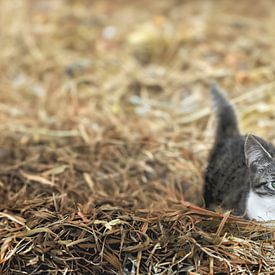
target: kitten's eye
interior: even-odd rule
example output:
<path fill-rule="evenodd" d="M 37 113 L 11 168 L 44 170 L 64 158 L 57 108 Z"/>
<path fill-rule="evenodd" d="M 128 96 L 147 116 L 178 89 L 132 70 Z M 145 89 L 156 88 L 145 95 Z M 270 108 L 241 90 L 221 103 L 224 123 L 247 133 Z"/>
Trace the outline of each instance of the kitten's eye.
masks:
<path fill-rule="evenodd" d="M 274 181 L 272 182 L 271 182 L 268 184 L 270 189 L 271 189 L 275 190 L 275 181 Z"/>

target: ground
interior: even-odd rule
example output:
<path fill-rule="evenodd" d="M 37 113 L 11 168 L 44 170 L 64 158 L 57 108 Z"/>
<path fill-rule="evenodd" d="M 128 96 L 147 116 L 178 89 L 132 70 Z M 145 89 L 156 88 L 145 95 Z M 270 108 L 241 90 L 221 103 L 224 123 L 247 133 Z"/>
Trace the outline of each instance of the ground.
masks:
<path fill-rule="evenodd" d="M 19 1 L 1 0 L 0 5 L 1 43 L 0 64 L 0 271 L 5 274 L 101 274 L 183 274 L 188 271 L 192 274 L 268 272 L 274 272 L 273 249 L 270 232 L 259 225 L 224 214 L 204 211 L 202 197 L 203 171 L 207 163 L 207 155 L 213 141 L 214 119 L 212 115 L 209 89 L 214 80 L 222 87 L 236 106 L 242 131 L 259 135 L 274 143 L 275 65 L 274 29 L 275 13 L 272 1 L 216 1 L 212 0 L 132 1 L 29 0 Z"/>

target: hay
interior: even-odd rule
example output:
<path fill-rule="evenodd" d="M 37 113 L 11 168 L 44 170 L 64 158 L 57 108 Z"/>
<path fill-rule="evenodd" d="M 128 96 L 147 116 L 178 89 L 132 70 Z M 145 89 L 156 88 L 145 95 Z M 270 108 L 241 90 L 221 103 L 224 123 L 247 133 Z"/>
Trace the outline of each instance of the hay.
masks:
<path fill-rule="evenodd" d="M 260 223 L 250 222 L 220 211 L 214 213 L 202 208 L 202 172 L 206 164 L 207 153 L 212 143 L 213 126 L 208 97 L 209 83 L 214 79 L 219 81 L 236 104 L 244 131 L 261 135 L 271 141 L 275 142 L 274 121 L 274 40 L 273 36 L 274 16 L 272 0 L 252 6 L 249 0 L 233 5 L 228 1 L 158 1 L 151 3 L 139 1 L 109 3 L 110 1 L 28 1 L 15 2 L 4 0 L 0 2 L 1 45 L 0 62 L 0 269 L 2 274 L 231 274 L 259 274 L 275 272 L 273 229 Z"/>
<path fill-rule="evenodd" d="M 184 210 L 184 203 L 165 211 L 142 209 L 134 211 L 129 206 L 114 200 L 97 200 L 90 208 L 80 209 L 75 213 L 64 214 L 60 196 L 47 201 L 40 199 L 25 203 L 23 216 L 27 219 L 11 214 L 1 213 L 1 231 L 2 245 L 1 254 L 2 272 L 9 272 L 13 274 L 19 274 L 23 271 L 27 274 L 36 274 L 40 272 L 55 273 L 100 274 L 177 274 L 188 271 L 202 274 L 211 272 L 238 273 L 248 270 L 255 273 L 265 271 L 274 272 L 274 261 L 273 244 L 268 241 L 268 232 L 256 224 L 250 224 L 241 220 L 208 212 L 196 207 L 189 206 L 190 210 Z M 16 212 L 22 211 L 21 206 Z"/>

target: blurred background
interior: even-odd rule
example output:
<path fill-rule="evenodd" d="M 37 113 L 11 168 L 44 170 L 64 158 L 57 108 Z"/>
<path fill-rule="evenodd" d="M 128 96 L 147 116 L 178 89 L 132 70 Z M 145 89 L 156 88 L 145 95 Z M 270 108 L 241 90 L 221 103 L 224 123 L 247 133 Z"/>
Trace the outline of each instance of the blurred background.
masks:
<path fill-rule="evenodd" d="M 22 183 L 15 187 L 13 178 L 36 182 L 39 178 L 33 178 L 31 172 L 51 182 L 61 180 L 60 176 L 69 171 L 65 183 L 58 185 L 58 192 L 70 192 L 76 201 L 85 201 L 99 190 L 101 195 L 115 194 L 122 196 L 128 192 L 140 199 L 140 194 L 148 191 L 144 204 L 151 204 L 155 199 L 151 192 L 168 194 L 172 197 L 198 202 L 201 198 L 200 189 L 203 181 L 201 174 L 206 164 L 207 153 L 213 141 L 213 118 L 211 114 L 209 91 L 210 83 L 215 80 L 227 93 L 236 106 L 243 132 L 252 132 L 274 142 L 275 66 L 274 30 L 275 18 L 274 2 L 270 0 L 253 2 L 246 0 L 235 2 L 223 0 L 122 1 L 32 0 L 0 0 L 0 7 L 0 124 L 1 134 L 0 138 L 2 170 L 14 171 L 13 177 L 2 176 L 2 182 L 13 181 L 13 187 L 2 186 L 4 194 L 14 194 L 23 188 Z M 77 178 L 74 189 L 69 183 L 73 174 Z M 165 190 L 155 187 L 158 182 L 165 182 Z M 25 173 L 17 175 L 17 169 L 23 169 Z M 144 189 L 140 190 L 141 183 L 146 183 Z M 27 192 L 28 197 L 35 193 Z M 61 163 L 57 170 L 56 163 Z"/>

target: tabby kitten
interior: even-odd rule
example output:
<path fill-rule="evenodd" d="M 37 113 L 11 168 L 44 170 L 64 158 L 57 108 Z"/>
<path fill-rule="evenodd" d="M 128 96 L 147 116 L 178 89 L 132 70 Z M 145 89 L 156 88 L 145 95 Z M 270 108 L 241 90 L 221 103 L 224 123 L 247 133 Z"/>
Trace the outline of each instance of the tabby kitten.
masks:
<path fill-rule="evenodd" d="M 209 155 L 209 162 L 205 174 L 204 196 L 206 207 L 213 210 L 218 207 L 232 211 L 234 215 L 245 215 L 246 218 L 262 221 L 275 220 L 275 149 L 272 145 L 261 138 L 253 135 L 241 135 L 238 126 L 236 115 L 233 107 L 229 102 L 223 92 L 221 92 L 217 86 L 213 84 L 212 91 L 212 97 L 217 120 L 215 139 L 213 147 Z"/>

